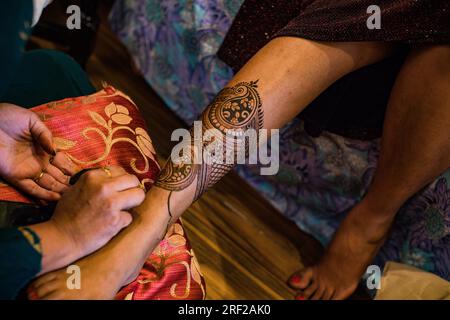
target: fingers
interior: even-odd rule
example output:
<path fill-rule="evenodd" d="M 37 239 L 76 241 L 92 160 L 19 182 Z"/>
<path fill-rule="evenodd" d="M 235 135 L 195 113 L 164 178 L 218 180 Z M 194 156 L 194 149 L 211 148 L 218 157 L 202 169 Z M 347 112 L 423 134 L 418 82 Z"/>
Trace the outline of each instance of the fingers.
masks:
<path fill-rule="evenodd" d="M 51 160 L 51 164 L 57 168 L 65 174 L 71 176 L 77 173 L 80 169 L 76 164 L 74 164 L 66 154 L 62 152 L 58 152 Z"/>
<path fill-rule="evenodd" d="M 111 231 L 110 238 L 114 237 L 115 236 L 124 228 L 131 224 L 132 220 L 133 220 L 132 216 L 129 212 L 123 211 L 121 211 L 117 213 L 119 214 L 113 214 L 113 219 L 111 225 L 112 229 L 110 229 Z"/>
<path fill-rule="evenodd" d="M 91 170 L 83 174 L 82 178 L 78 183 L 82 184 L 87 183 L 88 185 L 100 187 L 100 197 L 106 200 L 104 204 L 114 210 L 127 210 L 135 207 L 141 204 L 145 198 L 145 191 L 141 188 L 139 179 L 135 176 L 127 173 L 123 168 L 116 166 L 109 167 Z"/>
<path fill-rule="evenodd" d="M 56 155 L 56 152 L 53 146 L 53 139 L 52 135 L 50 131 L 46 126 L 39 118 L 34 112 L 30 120 L 31 122 L 30 127 L 30 131 L 33 138 L 48 154 Z"/>
<path fill-rule="evenodd" d="M 68 185 L 62 183 L 56 180 L 53 176 L 46 172 L 44 172 L 42 176 L 43 177 L 41 177 L 35 181 L 37 185 L 50 191 L 52 191 L 58 193 L 62 193 L 68 190 Z"/>
<path fill-rule="evenodd" d="M 108 175 L 107 170 L 111 174 L 111 178 L 113 178 L 121 176 L 127 174 L 127 172 L 122 167 L 118 166 L 108 166 L 101 169 L 99 169 L 103 171 L 103 175 L 104 174 Z"/>
<path fill-rule="evenodd" d="M 145 192 L 140 188 L 131 188 L 133 189 L 128 189 L 124 191 L 119 192 L 118 195 L 114 201 L 118 201 L 117 202 L 118 205 L 121 210 L 128 210 L 132 208 L 134 208 L 138 206 L 144 201 L 145 197 Z"/>
<path fill-rule="evenodd" d="M 24 191 L 33 196 L 40 199 L 50 201 L 58 201 L 61 197 L 59 193 L 53 191 L 47 190 L 38 185 L 34 180 L 30 179 L 26 179 L 18 182 L 17 185 L 20 188 Z"/>
<path fill-rule="evenodd" d="M 45 172 L 49 174 L 51 176 L 57 181 L 67 186 L 68 186 L 70 178 L 70 177 L 66 175 L 59 169 L 53 165 L 49 163 L 50 164 L 47 164 L 45 168 Z"/>
<path fill-rule="evenodd" d="M 125 190 L 139 187 L 140 183 L 139 179 L 136 176 L 129 174 L 126 173 L 119 176 L 117 176 L 111 179 L 107 182 L 108 187 L 115 191 L 119 192 Z"/>
<path fill-rule="evenodd" d="M 84 181 L 81 183 L 86 183 L 94 185 L 99 184 L 104 184 L 106 179 L 108 179 L 108 183 L 111 182 L 111 179 L 127 174 L 123 168 L 116 166 L 111 166 L 109 167 L 103 167 L 89 170 L 83 173 L 79 181 Z"/>
<path fill-rule="evenodd" d="M 119 224 L 118 224 L 120 228 L 119 231 L 124 228 L 128 226 L 132 221 L 132 216 L 130 213 L 123 211 L 119 213 Z"/>

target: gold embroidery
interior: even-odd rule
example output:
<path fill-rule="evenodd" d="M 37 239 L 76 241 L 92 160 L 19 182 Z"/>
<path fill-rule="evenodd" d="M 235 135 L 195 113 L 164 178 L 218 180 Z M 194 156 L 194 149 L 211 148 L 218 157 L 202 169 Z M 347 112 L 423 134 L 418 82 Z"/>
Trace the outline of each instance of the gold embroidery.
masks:
<path fill-rule="evenodd" d="M 144 168 L 139 168 L 136 166 L 137 158 L 130 159 L 130 166 L 136 173 L 141 174 L 148 173 L 149 167 L 148 157 L 156 162 L 155 157 L 155 152 L 151 139 L 144 129 L 139 127 L 134 130 L 127 126 L 134 120 L 129 114 L 129 110 L 125 107 L 114 103 L 111 103 L 105 107 L 104 111 L 107 117 L 106 118 L 94 111 L 88 111 L 90 118 L 100 127 L 87 127 L 81 133 L 86 140 L 91 140 L 89 133 L 95 133 L 103 140 L 105 147 L 103 154 L 96 159 L 89 161 L 80 160 L 69 154 L 68 157 L 74 162 L 83 166 L 91 166 L 105 160 L 108 156 L 114 144 L 120 142 L 125 142 L 134 146 L 140 153 L 144 162 Z M 57 137 L 54 140 L 56 147 L 61 150 L 69 150 L 77 144 L 74 141 Z M 136 142 L 129 138 L 121 137 L 115 138 L 115 134 L 123 129 L 130 132 L 135 136 Z M 151 179 L 143 179 L 142 184 L 144 180 L 149 181 Z M 51 106 L 54 108 L 57 106 Z"/>
<path fill-rule="evenodd" d="M 42 248 L 40 243 L 35 241 L 35 239 L 31 232 L 25 228 L 21 227 L 19 227 L 18 230 L 22 233 L 25 238 L 29 243 L 38 253 L 42 254 Z"/>
<path fill-rule="evenodd" d="M 147 173 L 150 168 L 148 158 L 152 159 L 159 167 L 159 163 L 156 160 L 156 153 L 151 138 L 144 129 L 139 127 L 134 130 L 128 126 L 133 120 L 128 110 L 125 106 L 114 103 L 110 103 L 104 109 L 106 118 L 94 111 L 88 111 L 89 116 L 98 127 L 90 126 L 81 131 L 81 135 L 87 140 L 91 140 L 90 133 L 94 133 L 99 136 L 105 145 L 104 152 L 96 159 L 89 161 L 85 161 L 78 159 L 71 155 L 66 153 L 67 157 L 72 161 L 85 167 L 91 166 L 103 161 L 108 157 L 115 143 L 120 142 L 125 142 L 130 144 L 138 150 L 142 157 L 145 163 L 144 168 L 136 168 L 136 158 L 130 160 L 130 166 L 135 172 L 140 174 Z M 180 223 L 175 223 L 169 228 L 164 241 L 158 244 L 153 253 L 160 257 L 159 262 L 152 262 L 155 272 L 155 278 L 138 280 L 139 284 L 144 284 L 160 280 L 164 273 L 164 270 L 173 265 L 178 264 L 183 265 L 186 269 L 187 277 L 187 281 L 184 293 L 181 295 L 177 295 L 176 291 L 178 284 L 176 283 L 170 287 L 170 292 L 171 296 L 177 299 L 184 299 L 189 296 L 191 288 L 191 279 L 200 286 L 204 297 L 205 297 L 205 292 L 202 280 L 202 275 L 197 261 L 192 250 L 174 250 L 168 255 L 164 254 L 166 251 L 164 247 L 168 245 L 175 248 L 186 245 L 186 240 L 184 236 L 184 231 Z M 68 139 L 56 137 L 54 140 L 55 146 L 60 150 L 69 150 L 76 146 L 77 142 Z M 171 257 L 182 253 L 187 253 L 191 258 L 191 262 L 182 261 L 166 264 L 167 260 Z M 74 104 L 68 103 L 62 104 L 56 103 L 52 103 L 47 106 L 52 109 L 65 110 L 72 108 Z M 131 132 L 135 136 L 135 141 L 129 138 L 121 137 L 115 137 L 116 133 L 123 130 Z M 137 108 L 130 98 L 117 90 L 112 96 L 120 96 L 125 98 L 132 103 L 133 106 Z M 144 178 L 141 182 L 142 184 L 154 182 L 151 178 Z M 95 100 L 95 95 L 92 95 L 89 101 Z M 127 298 L 132 299 L 133 293 L 130 293 Z"/>
<path fill-rule="evenodd" d="M 74 141 L 58 137 L 54 137 L 53 142 L 55 146 L 58 150 L 68 150 L 72 148 L 76 145 L 76 141 Z"/>
<path fill-rule="evenodd" d="M 5 187 L 9 185 L 5 182 L 5 181 L 0 178 L 0 187 Z"/>
<path fill-rule="evenodd" d="M 202 280 L 203 276 L 197 259 L 195 255 L 193 250 L 191 248 L 190 252 L 191 260 L 191 275 L 193 279 L 200 287 L 202 291 L 203 297 L 205 299 L 206 295 Z"/>
<path fill-rule="evenodd" d="M 175 223 L 170 226 L 164 239 L 167 240 L 160 242 L 153 252 L 156 255 L 160 258 L 160 262 L 151 262 L 156 274 L 155 278 L 150 278 L 138 280 L 138 283 L 143 284 L 149 283 L 160 280 L 164 273 L 164 270 L 173 265 L 181 265 L 185 268 L 187 276 L 185 290 L 181 295 L 177 295 L 176 290 L 179 284 L 177 283 L 172 284 L 169 292 L 172 297 L 178 299 L 185 299 L 189 296 L 191 288 L 191 282 L 192 280 L 200 286 L 204 299 L 205 297 L 205 291 L 202 280 L 203 275 L 200 270 L 200 267 L 192 249 L 189 251 L 185 249 L 180 249 L 172 251 L 170 254 L 166 255 L 167 250 L 166 246 L 169 245 L 173 247 L 181 247 L 186 244 L 186 240 L 184 237 L 184 230 L 180 223 Z M 185 261 L 179 261 L 167 264 L 165 263 L 172 257 L 181 254 L 188 254 L 191 258 L 190 264 Z"/>
<path fill-rule="evenodd" d="M 28 39 L 28 34 L 26 32 L 20 31 L 19 34 L 20 39 L 24 41 L 27 41 Z"/>

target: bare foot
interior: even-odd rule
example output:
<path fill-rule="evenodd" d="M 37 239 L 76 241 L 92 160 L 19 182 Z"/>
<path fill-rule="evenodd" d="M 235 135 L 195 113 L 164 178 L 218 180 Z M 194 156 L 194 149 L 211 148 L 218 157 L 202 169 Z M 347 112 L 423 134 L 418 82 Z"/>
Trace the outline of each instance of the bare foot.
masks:
<path fill-rule="evenodd" d="M 288 284 L 295 289 L 300 290 L 295 299 L 302 300 L 306 299 L 319 300 L 317 299 L 326 300 L 333 299 L 338 300 L 347 298 L 355 291 L 361 278 L 367 267 L 373 260 L 380 247 L 383 243 L 385 239 L 395 214 L 387 216 L 392 218 L 381 219 L 377 219 L 376 213 L 372 213 L 361 203 L 355 207 L 343 221 L 322 259 L 318 264 L 305 270 L 294 273 L 289 280 Z"/>
<path fill-rule="evenodd" d="M 34 281 L 28 289 L 28 295 L 31 300 L 45 299 L 52 300 L 106 300 L 113 299 L 121 287 L 132 281 L 137 277 L 140 267 L 135 270 L 131 270 L 120 260 L 114 261 L 114 256 L 100 250 L 100 251 L 74 263 L 80 268 L 80 289 L 68 289 L 67 281 L 72 274 L 66 272 L 66 268 L 45 274 Z"/>

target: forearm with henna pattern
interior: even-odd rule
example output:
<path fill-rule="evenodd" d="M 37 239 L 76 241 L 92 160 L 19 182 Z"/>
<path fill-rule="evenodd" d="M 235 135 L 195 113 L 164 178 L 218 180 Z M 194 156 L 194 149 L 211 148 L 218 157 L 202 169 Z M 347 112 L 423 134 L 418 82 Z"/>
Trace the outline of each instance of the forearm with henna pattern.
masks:
<path fill-rule="evenodd" d="M 191 145 L 189 149 L 191 153 L 190 157 L 184 157 L 189 160 L 183 161 L 183 154 L 178 164 L 169 158 L 154 186 L 168 191 L 167 202 L 167 208 L 170 224 L 174 215 L 171 209 L 171 199 L 172 193 L 184 190 L 195 183 L 195 192 L 192 196 L 192 202 L 196 200 L 210 187 L 220 180 L 234 166 L 233 162 L 226 162 L 227 150 L 232 149 L 235 155 L 238 149 L 244 147 L 244 152 L 248 156 L 248 146 L 242 138 L 248 129 L 260 130 L 263 126 L 263 111 L 260 96 L 258 92 L 258 81 L 241 82 L 231 87 L 227 87 L 220 91 L 214 100 L 203 113 L 201 118 L 202 134 L 209 130 L 214 129 L 215 134 L 209 142 L 203 141 L 200 145 L 203 150 L 198 150 L 193 137 L 191 141 Z M 194 162 L 198 151 L 203 156 L 208 144 L 219 141 L 225 146 L 221 149 L 224 155 L 206 161 L 202 158 L 199 164 Z M 232 136 L 236 139 L 226 139 Z"/>
<path fill-rule="evenodd" d="M 217 139 L 221 139 L 228 134 L 234 132 L 237 136 L 247 129 L 275 129 L 280 128 L 290 121 L 331 84 L 347 73 L 367 64 L 375 62 L 384 57 L 388 51 L 385 44 L 359 43 L 320 43 L 298 38 L 282 37 L 273 40 L 256 54 L 233 78 L 228 86 L 221 91 L 201 116 L 203 132 L 212 129 L 217 129 Z M 149 231 L 157 220 L 159 225 L 167 225 L 179 217 L 189 205 L 204 193 L 207 188 L 215 184 L 232 168 L 233 164 L 218 162 L 206 163 L 174 162 L 169 159 L 154 186 L 147 194 L 146 199 L 138 211 Z M 211 142 L 205 142 L 199 147 L 192 139 L 190 153 L 195 155 L 196 148 L 206 149 Z M 238 148 L 237 145 L 227 145 L 227 148 Z"/>

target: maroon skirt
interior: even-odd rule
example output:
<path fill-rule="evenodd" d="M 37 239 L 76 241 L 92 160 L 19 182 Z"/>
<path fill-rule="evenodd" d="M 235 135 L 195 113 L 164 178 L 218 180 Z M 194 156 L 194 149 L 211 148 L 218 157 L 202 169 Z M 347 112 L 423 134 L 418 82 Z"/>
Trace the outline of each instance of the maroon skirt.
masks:
<path fill-rule="evenodd" d="M 384 41 L 395 42 L 412 45 L 431 44 L 450 44 L 450 0 L 444 0 L 294 0 L 245 0 L 240 9 L 218 53 L 220 58 L 237 71 L 263 46 L 274 37 L 285 36 L 299 37 L 319 41 L 337 41 L 341 42 L 356 41 Z M 375 3 L 379 6 L 380 28 L 373 28 L 371 17 L 374 11 L 368 12 L 368 8 Z M 368 19 L 371 27 L 368 27 Z"/>

